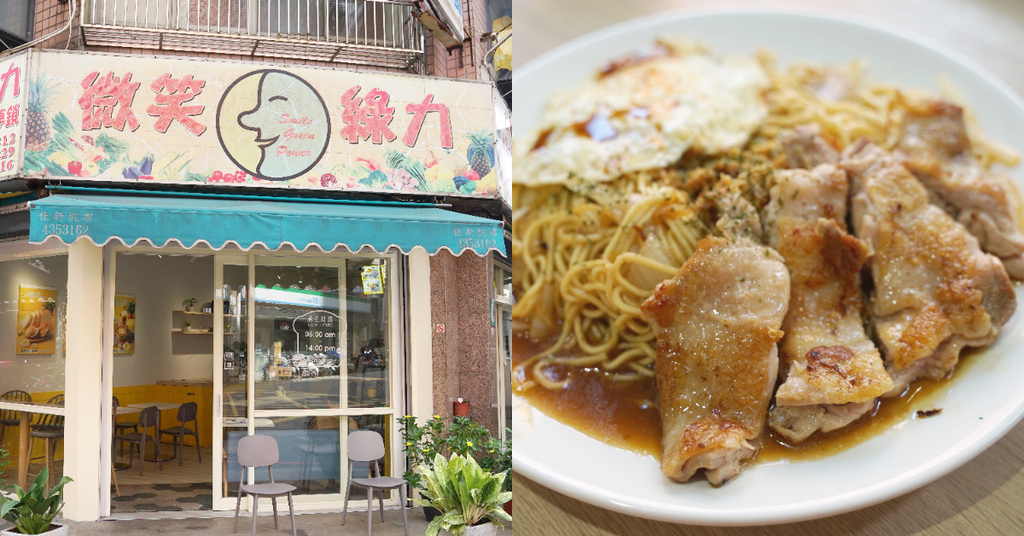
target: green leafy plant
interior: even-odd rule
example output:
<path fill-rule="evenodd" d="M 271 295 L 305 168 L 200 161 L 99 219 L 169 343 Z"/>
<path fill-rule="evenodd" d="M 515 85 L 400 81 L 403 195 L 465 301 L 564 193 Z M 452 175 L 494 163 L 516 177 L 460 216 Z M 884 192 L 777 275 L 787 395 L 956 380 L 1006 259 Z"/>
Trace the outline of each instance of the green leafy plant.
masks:
<path fill-rule="evenodd" d="M 511 491 L 511 477 L 509 472 L 511 468 L 511 457 L 512 451 L 511 430 L 506 427 L 506 440 L 503 441 L 497 438 L 489 437 L 483 445 L 483 449 L 479 458 L 479 463 L 482 468 L 493 473 L 504 473 L 506 477 L 504 482 L 503 491 Z"/>
<path fill-rule="evenodd" d="M 417 468 L 427 488 L 421 493 L 425 498 L 416 500 L 422 506 L 431 506 L 441 511 L 442 515 L 434 518 L 427 527 L 426 536 L 437 536 L 443 528 L 455 536 L 463 534 L 468 527 L 488 522 L 492 522 L 503 528 L 502 520 L 511 521 L 511 516 L 500 507 L 512 498 L 511 491 L 502 491 L 506 475 L 502 473 L 495 474 L 483 469 L 472 456 L 454 454 L 447 460 L 438 453 L 430 464 L 422 464 Z"/>
<path fill-rule="evenodd" d="M 44 467 L 26 492 L 15 484 L 14 489 L 16 497 L 5 500 L 0 508 L 0 517 L 14 524 L 17 530 L 23 534 L 41 534 L 49 530 L 53 520 L 59 513 L 64 505 L 62 493 L 64 485 L 72 481 L 71 477 L 63 476 L 53 488 L 47 491 L 46 486 L 48 470 Z"/>
<path fill-rule="evenodd" d="M 192 297 L 185 300 L 183 300 L 182 304 L 184 309 L 187 310 L 191 310 L 195 306 L 197 302 L 196 298 Z"/>
<path fill-rule="evenodd" d="M 490 436 L 488 429 L 466 417 L 454 417 L 450 424 L 437 414 L 420 426 L 415 417 L 407 416 L 399 419 L 405 453 L 408 459 L 408 469 L 403 476 L 407 483 L 417 489 L 422 489 L 420 476 L 414 469 L 421 464 L 429 464 L 437 454 L 449 455 L 454 454 L 473 457 L 486 467 L 499 467 L 494 458 L 496 454 L 501 455 L 504 451 L 500 449 L 491 450 L 500 442 Z M 511 442 L 507 441 L 509 452 L 511 447 Z M 510 465 L 510 452 L 508 460 Z"/>

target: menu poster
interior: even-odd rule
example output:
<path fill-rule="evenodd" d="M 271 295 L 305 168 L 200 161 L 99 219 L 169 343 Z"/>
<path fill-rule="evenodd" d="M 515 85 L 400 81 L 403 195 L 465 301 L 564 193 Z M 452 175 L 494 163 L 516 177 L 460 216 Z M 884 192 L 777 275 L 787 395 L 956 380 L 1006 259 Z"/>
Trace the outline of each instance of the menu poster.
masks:
<path fill-rule="evenodd" d="M 56 304 L 56 288 L 25 285 L 20 285 L 18 304 L 16 350 L 16 355 L 30 355 L 53 354 L 55 346 Z"/>
<path fill-rule="evenodd" d="M 383 294 L 383 287 L 381 279 L 381 273 L 379 265 L 369 265 L 362 267 L 361 272 L 363 294 Z"/>
<path fill-rule="evenodd" d="M 113 350 L 114 354 L 133 354 L 135 347 L 135 321 L 136 297 L 129 295 L 118 295 L 114 296 L 114 346 Z"/>

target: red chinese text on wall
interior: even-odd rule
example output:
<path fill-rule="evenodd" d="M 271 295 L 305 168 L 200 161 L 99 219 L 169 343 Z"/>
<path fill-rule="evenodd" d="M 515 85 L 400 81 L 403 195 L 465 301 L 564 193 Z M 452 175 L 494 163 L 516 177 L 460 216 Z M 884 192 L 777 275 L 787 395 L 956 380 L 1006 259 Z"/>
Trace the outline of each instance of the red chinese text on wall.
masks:
<path fill-rule="evenodd" d="M 81 81 L 83 92 L 77 102 L 82 111 L 82 131 L 106 128 L 135 131 L 140 125 L 132 107 L 141 84 L 132 81 L 133 73 L 129 71 L 118 77 L 112 70 L 103 75 L 95 70 Z M 376 145 L 394 141 L 398 137 L 390 128 L 396 108 L 389 106 L 390 96 L 387 91 L 376 88 L 359 97 L 362 86 L 352 86 L 341 98 L 343 127 L 338 134 L 352 145 L 366 140 Z M 196 136 L 201 136 L 208 128 L 197 120 L 205 111 L 205 105 L 188 104 L 201 94 L 206 82 L 187 75 L 181 78 L 174 78 L 171 73 L 164 73 L 151 84 L 150 88 L 154 94 L 153 101 L 146 109 L 147 114 L 157 118 L 153 128 L 164 134 L 175 120 Z M 412 116 L 401 141 L 410 148 L 416 145 L 425 122 L 436 117 L 439 126 L 441 146 L 447 150 L 453 147 L 451 120 L 448 105 L 434 102 L 434 94 L 428 94 L 421 102 L 407 104 L 404 111 Z"/>
<path fill-rule="evenodd" d="M 13 171 L 17 160 L 18 142 L 18 135 L 21 113 L 21 67 L 12 61 L 5 70 L 0 70 L 0 173 Z"/>
<path fill-rule="evenodd" d="M 208 128 L 192 118 L 201 114 L 206 107 L 202 105 L 195 105 L 183 106 L 183 104 L 190 101 L 200 94 L 205 84 L 204 80 L 195 80 L 191 74 L 179 79 L 172 78 L 170 73 L 165 73 L 154 82 L 150 87 L 156 94 L 154 101 L 146 110 L 148 114 L 159 118 L 155 124 L 156 130 L 162 133 L 166 133 L 172 121 L 177 121 L 198 137 Z"/>
<path fill-rule="evenodd" d="M 394 116 L 394 108 L 387 106 L 390 99 L 388 92 L 375 88 L 363 97 L 357 96 L 362 86 L 353 86 L 341 98 L 343 127 L 339 134 L 350 143 L 355 144 L 361 141 L 370 141 L 375 144 L 394 141 L 397 137 L 389 128 Z M 453 145 L 450 115 L 447 105 L 433 102 L 433 94 L 428 94 L 421 103 L 408 103 L 405 111 L 413 116 L 401 141 L 410 147 L 415 147 L 423 124 L 429 113 L 437 113 L 440 129 L 440 140 L 443 148 L 451 149 Z"/>
<path fill-rule="evenodd" d="M 132 108 L 140 83 L 132 81 L 133 73 L 129 71 L 122 76 L 116 76 L 112 70 L 102 77 L 99 71 L 93 71 L 80 82 L 84 90 L 77 103 L 82 110 L 82 130 L 96 130 L 102 128 L 112 128 L 123 132 L 126 126 L 132 132 L 140 126 Z M 172 122 L 177 121 L 198 137 L 208 128 L 194 119 L 206 109 L 203 105 L 183 105 L 200 94 L 205 84 L 205 80 L 197 80 L 191 75 L 174 79 L 170 73 L 164 73 L 149 86 L 154 94 L 153 103 L 146 108 L 146 113 L 157 118 L 154 128 L 161 133 L 166 133 Z"/>

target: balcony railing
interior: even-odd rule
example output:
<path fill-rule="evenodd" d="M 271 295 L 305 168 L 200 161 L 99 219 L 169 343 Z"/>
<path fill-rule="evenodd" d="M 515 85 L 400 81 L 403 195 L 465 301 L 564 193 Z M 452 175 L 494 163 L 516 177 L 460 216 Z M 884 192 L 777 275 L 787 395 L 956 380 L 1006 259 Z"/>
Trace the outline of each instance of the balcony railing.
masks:
<path fill-rule="evenodd" d="M 424 49 L 422 28 L 414 16 L 410 2 L 397 0 L 87 0 L 82 15 L 82 31 L 87 45 L 202 52 L 274 58 L 290 58 L 394 67 L 408 70 L 421 57 Z"/>

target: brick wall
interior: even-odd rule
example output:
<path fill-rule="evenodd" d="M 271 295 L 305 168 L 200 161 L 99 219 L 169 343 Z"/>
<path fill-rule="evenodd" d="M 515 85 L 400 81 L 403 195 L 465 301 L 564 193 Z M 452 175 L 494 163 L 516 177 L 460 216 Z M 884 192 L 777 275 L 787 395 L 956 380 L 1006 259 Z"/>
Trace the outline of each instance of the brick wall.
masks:
<path fill-rule="evenodd" d="M 439 41 L 428 36 L 425 53 L 427 69 L 427 74 L 441 77 L 478 80 L 488 80 L 487 76 L 481 67 L 484 55 L 488 48 L 487 44 L 481 41 L 480 36 L 490 30 L 487 26 L 485 6 L 483 0 L 463 0 L 463 20 L 466 37 L 462 47 L 447 51 Z"/>

